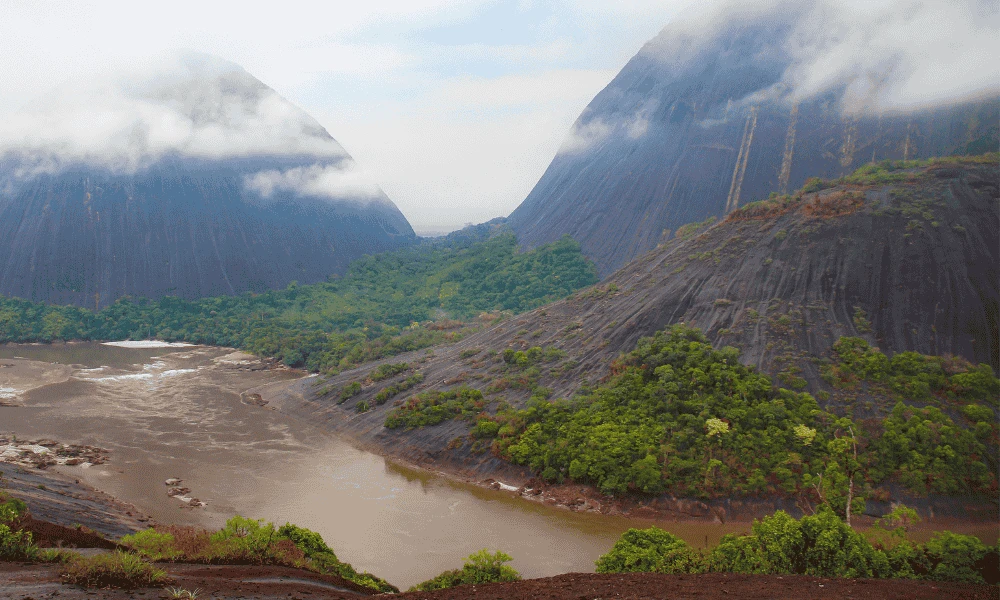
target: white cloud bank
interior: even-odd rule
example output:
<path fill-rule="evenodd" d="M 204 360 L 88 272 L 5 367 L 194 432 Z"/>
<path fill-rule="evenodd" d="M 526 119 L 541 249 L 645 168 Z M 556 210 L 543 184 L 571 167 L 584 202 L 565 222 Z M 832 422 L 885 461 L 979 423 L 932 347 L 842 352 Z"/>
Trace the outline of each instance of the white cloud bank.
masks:
<path fill-rule="evenodd" d="M 373 200 L 384 197 L 381 189 L 359 169 L 353 161 L 346 160 L 337 165 L 314 165 L 283 170 L 269 170 L 259 172 L 245 178 L 245 185 L 266 199 L 270 198 L 277 192 L 287 192 L 304 197 L 335 199 Z"/>
<path fill-rule="evenodd" d="M 725 0 L 693 8 L 685 18 L 667 27 L 672 34 L 647 47 L 645 52 L 677 65 L 698 55 L 704 45 L 717 41 L 729 28 L 754 21 L 788 25 L 784 39 L 775 39 L 772 49 L 790 61 L 779 85 L 757 94 L 775 96 L 793 103 L 833 90 L 843 90 L 840 109 L 849 114 L 905 112 L 1000 94 L 1000 2 L 993 0 L 766 0 L 750 3 Z"/>
<path fill-rule="evenodd" d="M 19 158 L 21 176 L 56 171 L 69 164 L 85 163 L 125 172 L 135 171 L 169 154 L 206 159 L 257 156 L 304 156 L 331 159 L 345 156 L 345 151 L 315 120 L 232 63 L 206 56 L 188 53 L 174 53 L 132 72 L 120 72 L 63 85 L 9 118 L 0 121 L 0 154 L 9 153 Z"/>

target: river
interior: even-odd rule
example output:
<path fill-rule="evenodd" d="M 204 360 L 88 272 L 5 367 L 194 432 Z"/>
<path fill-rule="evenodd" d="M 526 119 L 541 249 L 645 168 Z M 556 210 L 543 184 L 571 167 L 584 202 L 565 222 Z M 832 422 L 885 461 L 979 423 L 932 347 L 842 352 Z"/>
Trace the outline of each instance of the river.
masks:
<path fill-rule="evenodd" d="M 317 428 L 269 409 L 241 402 L 240 392 L 263 384 L 302 377 L 301 372 L 245 369 L 248 356 L 213 347 L 125 348 L 92 343 L 0 346 L 0 388 L 13 406 L 0 406 L 0 432 L 12 432 L 23 438 L 53 438 L 63 442 L 99 446 L 111 450 L 111 461 L 90 468 L 58 467 L 99 489 L 132 504 L 161 523 L 217 527 L 235 513 L 279 523 L 291 522 L 318 531 L 342 559 L 404 588 L 462 564 L 464 557 L 481 548 L 500 549 L 514 556 L 513 564 L 526 578 L 592 570 L 596 559 L 610 548 L 623 530 L 646 522 L 561 510 L 393 464 L 380 456 L 359 450 Z M 746 524 L 671 523 L 662 525 L 697 546 L 716 543 L 723 533 L 747 530 Z M 175 478 L 206 506 L 195 508 L 167 495 L 167 478 Z"/>

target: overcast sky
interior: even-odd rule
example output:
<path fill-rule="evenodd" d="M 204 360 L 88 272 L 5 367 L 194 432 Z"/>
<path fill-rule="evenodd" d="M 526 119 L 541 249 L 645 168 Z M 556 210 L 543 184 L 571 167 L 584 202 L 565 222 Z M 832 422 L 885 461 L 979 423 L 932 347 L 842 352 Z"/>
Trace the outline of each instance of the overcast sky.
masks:
<path fill-rule="evenodd" d="M 656 0 L 368 0 L 364 2 L 190 2 L 34 1 L 4 0 L 0 5 L 0 75 L 3 81 L 0 109 L 6 116 L 61 82 L 88 74 L 124 69 L 171 48 L 200 50 L 234 61 L 318 119 L 398 205 L 418 232 L 443 231 L 509 214 L 528 193 L 555 154 L 578 114 L 640 47 L 678 13 L 686 1 Z"/>

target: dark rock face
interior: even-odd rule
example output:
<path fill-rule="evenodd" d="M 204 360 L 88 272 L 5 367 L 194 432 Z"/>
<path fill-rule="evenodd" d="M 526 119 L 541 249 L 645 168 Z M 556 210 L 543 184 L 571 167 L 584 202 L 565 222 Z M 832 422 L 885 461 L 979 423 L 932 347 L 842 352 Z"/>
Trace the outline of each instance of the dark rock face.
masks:
<path fill-rule="evenodd" d="M 600 284 L 571 297 L 510 319 L 452 345 L 395 357 L 388 362 L 407 362 L 424 373 L 424 381 L 407 394 L 467 385 L 482 390 L 503 375 L 501 354 L 504 349 L 559 348 L 568 353 L 565 362 L 541 373 L 538 384 L 553 390 L 554 397 L 570 397 L 585 383 L 593 385 L 609 374 L 612 362 L 622 353 L 631 351 L 639 338 L 679 322 L 702 328 L 715 345 L 739 347 L 742 361 L 773 375 L 793 371 L 806 380 L 809 390 L 825 389 L 816 360 L 830 356 L 831 345 L 842 336 L 859 336 L 890 354 L 910 350 L 937 355 L 951 354 L 1000 369 L 1000 176 L 997 162 L 915 169 L 912 182 L 888 185 L 845 186 L 806 195 L 787 206 L 733 212 L 723 222 L 689 231 L 631 262 Z M 374 364 L 340 374 L 288 403 L 290 411 L 418 463 L 424 458 L 458 472 L 484 477 L 498 467 L 493 456 L 443 451 L 449 442 L 468 431 L 469 423 L 456 420 L 412 431 L 388 430 L 382 427 L 392 402 L 379 407 L 373 398 L 389 381 L 369 387 L 347 403 L 337 404 L 340 389 L 352 381 L 363 381 Z M 510 387 L 486 398 L 524 406 L 531 391 Z M 366 401 L 373 409 L 357 415 L 355 401 Z M 509 464 L 498 472 L 514 474 Z M 317 389 L 332 390 L 317 398 Z"/>
<path fill-rule="evenodd" d="M 94 146 L 92 139 L 70 140 L 63 145 L 0 149 L 0 294 L 40 301 L 102 307 L 125 295 L 155 297 L 172 295 L 189 298 L 282 288 L 292 281 L 312 283 L 344 271 L 351 261 L 363 255 L 395 249 L 417 241 L 406 218 L 375 184 L 360 182 L 352 159 L 317 122 L 237 66 L 200 55 L 175 68 L 170 79 L 123 94 L 115 109 L 133 102 L 160 110 L 145 125 L 131 127 L 132 114 L 125 112 L 123 141 Z M 166 121 L 188 136 L 165 147 L 162 140 L 174 132 L 157 130 Z"/>
<path fill-rule="evenodd" d="M 281 288 L 293 281 L 312 283 L 344 270 L 349 263 L 364 254 L 387 251 L 416 241 L 407 220 L 387 198 L 365 201 L 304 200 L 285 193 L 265 199 L 246 189 L 243 178 L 257 166 L 275 168 L 276 158 L 254 165 L 239 161 L 209 162 L 167 158 L 138 173 L 123 176 L 91 168 L 38 177 L 10 197 L 0 197 L 0 293 L 40 301 L 102 307 L 124 295 L 155 297 L 173 295 L 189 298 Z"/>
<path fill-rule="evenodd" d="M 669 238 L 678 227 L 713 216 L 720 217 L 740 205 L 800 187 L 807 177 L 835 178 L 851 172 L 866 163 L 885 159 L 914 159 L 968 152 L 978 153 L 997 149 L 1000 98 L 902 114 L 876 114 L 846 110 L 841 89 L 794 103 L 782 98 L 783 74 L 791 61 L 782 47 L 792 25 L 776 20 L 718 26 L 707 40 L 669 27 L 644 47 L 582 113 L 571 136 L 527 198 L 509 217 L 523 244 L 533 247 L 570 233 L 596 263 L 602 277 Z"/>

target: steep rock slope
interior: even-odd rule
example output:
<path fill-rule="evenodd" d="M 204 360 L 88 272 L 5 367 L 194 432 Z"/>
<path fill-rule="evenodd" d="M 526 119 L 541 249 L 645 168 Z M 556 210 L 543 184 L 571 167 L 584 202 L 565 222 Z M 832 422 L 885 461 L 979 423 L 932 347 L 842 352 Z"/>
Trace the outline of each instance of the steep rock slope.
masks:
<path fill-rule="evenodd" d="M 845 175 L 871 160 L 924 158 L 955 153 L 991 151 L 996 148 L 1000 103 L 995 99 L 917 111 L 909 114 L 875 112 L 862 106 L 849 105 L 843 86 L 805 99 L 791 99 L 785 75 L 793 60 L 787 48 L 793 44 L 796 10 L 785 11 L 756 20 L 733 19 L 705 31 L 670 25 L 648 43 L 585 109 L 560 151 L 527 198 L 509 217 L 523 244 L 533 246 L 568 234 L 578 240 L 603 277 L 666 240 L 680 226 L 712 216 L 721 217 L 739 205 L 800 187 L 810 175 L 829 178 Z"/>
<path fill-rule="evenodd" d="M 632 349 L 639 338 L 680 321 L 704 330 L 717 346 L 730 345 L 741 349 L 741 360 L 779 377 L 803 377 L 809 391 L 830 390 L 820 377 L 819 364 L 840 336 L 859 336 L 890 354 L 911 349 L 926 354 L 952 354 L 999 369 L 1000 363 L 1000 271 L 1000 182 L 996 155 L 986 159 L 956 160 L 890 173 L 897 183 L 877 183 L 882 175 L 862 176 L 832 188 L 785 197 L 745 207 L 717 224 L 698 224 L 682 229 L 678 237 L 637 259 L 601 283 L 570 298 L 517 316 L 450 346 L 400 356 L 385 362 L 408 364 L 404 373 L 380 381 L 372 365 L 345 372 L 327 381 L 304 384 L 275 401 L 280 408 L 358 438 L 360 442 L 418 463 L 429 463 L 474 477 L 528 474 L 486 453 L 446 452 L 451 441 L 469 432 L 468 421 L 451 420 L 432 427 L 389 430 L 382 426 L 394 401 L 418 392 L 468 386 L 483 390 L 489 403 L 503 400 L 522 407 L 536 385 L 549 388 L 555 397 L 566 397 L 607 377 L 613 359 Z M 504 349 L 525 350 L 537 346 L 551 352 L 552 360 L 542 359 L 534 382 L 526 372 L 509 374 L 501 357 Z M 420 382 L 379 405 L 377 394 L 408 379 L 417 370 L 424 376 Z M 353 381 L 362 383 L 359 393 L 344 401 L 342 393 Z M 841 411 L 835 393 L 823 405 Z M 358 402 L 371 409 L 358 413 Z"/>
<path fill-rule="evenodd" d="M 311 284 L 343 270 L 360 255 L 394 249 L 416 241 L 408 221 L 379 188 L 363 179 L 349 154 L 314 120 L 236 65 L 200 56 L 183 63 L 181 73 L 109 92 L 118 101 L 105 107 L 111 121 L 119 118 L 122 126 L 108 139 L 75 138 L 25 139 L 22 145 L 0 147 L 0 293 L 34 300 L 102 307 L 125 295 L 154 297 L 173 295 L 190 298 L 283 287 L 293 280 Z M 90 117 L 72 112 L 77 123 Z"/>

